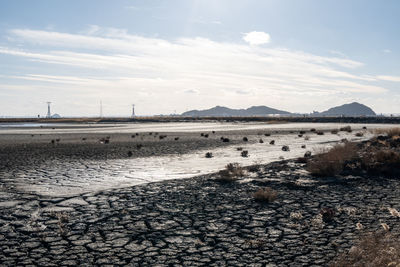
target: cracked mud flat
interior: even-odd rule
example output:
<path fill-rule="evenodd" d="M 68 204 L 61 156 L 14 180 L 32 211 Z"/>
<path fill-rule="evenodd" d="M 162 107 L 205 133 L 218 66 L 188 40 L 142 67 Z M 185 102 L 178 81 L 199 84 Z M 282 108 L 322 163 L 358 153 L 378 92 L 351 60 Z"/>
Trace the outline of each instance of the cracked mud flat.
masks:
<path fill-rule="evenodd" d="M 211 174 L 188 179 L 180 179 L 62 197 L 30 193 L 12 186 L 12 181 L 0 182 L 0 265 L 8 266 L 37 265 L 43 266 L 76 265 L 92 266 L 99 265 L 161 266 L 165 265 L 202 266 L 262 266 L 267 264 L 281 266 L 326 266 L 337 254 L 350 248 L 363 232 L 382 228 L 381 223 L 387 223 L 393 232 L 399 233 L 400 218 L 391 214 L 389 208 L 400 210 L 399 180 L 363 177 L 349 177 L 333 179 L 313 179 L 304 170 L 304 165 L 289 160 L 264 165 L 258 173 L 249 173 L 238 183 L 222 184 L 214 180 L 217 175 Z M 100 161 L 108 158 L 117 159 L 133 144 L 116 144 L 112 141 L 110 146 L 91 145 L 47 146 L 33 144 L 25 151 L 6 157 L 7 161 L 1 163 L 3 174 L 19 168 L 36 167 L 52 159 L 72 158 L 89 159 L 96 155 Z M 178 146 L 172 141 L 151 146 L 149 137 L 143 139 L 145 149 L 134 152 L 144 157 L 167 148 L 167 154 L 172 151 L 186 153 L 192 149 L 193 145 L 210 148 L 220 144 L 217 138 L 205 141 L 187 139 L 182 135 Z M 268 204 L 257 203 L 252 196 L 255 191 L 268 185 L 279 193 L 277 200 Z M 332 221 L 324 222 L 319 214 L 324 207 L 336 210 Z M 231 137 L 232 142 L 240 144 L 241 135 Z"/>
<path fill-rule="evenodd" d="M 350 248 L 360 232 L 356 227 L 357 222 L 364 226 L 362 231 L 379 229 L 382 222 L 388 223 L 393 232 L 399 232 L 399 218 L 390 214 L 388 208 L 400 209 L 399 180 L 366 179 L 354 177 L 345 179 L 313 180 L 303 169 L 303 165 L 290 162 L 270 163 L 258 173 L 252 181 L 224 184 L 215 181 L 213 175 L 154 183 L 66 198 L 46 198 L 34 195 L 19 195 L 16 203 L 3 204 L 0 210 L 0 262 L 7 266 L 34 264 L 43 266 L 78 265 L 129 264 L 135 266 L 173 265 L 196 266 L 236 266 L 269 264 L 283 266 L 327 265 L 337 253 Z M 267 204 L 255 202 L 251 194 L 263 186 L 270 186 L 279 193 L 277 201 Z M 332 222 L 324 223 L 319 215 L 321 208 L 331 208 L 337 211 Z"/>

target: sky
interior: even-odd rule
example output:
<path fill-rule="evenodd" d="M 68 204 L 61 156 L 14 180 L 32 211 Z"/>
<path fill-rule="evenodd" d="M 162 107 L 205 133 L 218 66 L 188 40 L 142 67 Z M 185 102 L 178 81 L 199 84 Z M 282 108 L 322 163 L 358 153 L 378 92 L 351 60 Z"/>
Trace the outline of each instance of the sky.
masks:
<path fill-rule="evenodd" d="M 45 116 L 47 111 L 46 101 L 52 102 L 52 112 L 65 116 L 99 116 L 101 101 L 104 116 L 129 116 L 134 103 L 137 116 L 180 113 L 194 109 L 206 109 L 217 105 L 238 108 L 263 105 L 292 112 L 306 113 L 325 110 L 331 107 L 357 101 L 370 107 L 377 113 L 400 113 L 400 0 L 375 1 L 361 0 L 115 0 L 0 0 L 0 116 Z"/>

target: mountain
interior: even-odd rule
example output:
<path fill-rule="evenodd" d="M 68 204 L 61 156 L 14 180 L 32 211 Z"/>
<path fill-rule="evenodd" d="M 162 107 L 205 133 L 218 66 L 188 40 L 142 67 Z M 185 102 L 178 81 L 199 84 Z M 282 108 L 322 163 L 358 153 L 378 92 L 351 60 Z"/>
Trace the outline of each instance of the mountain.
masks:
<path fill-rule="evenodd" d="M 343 105 L 331 108 L 326 111 L 319 113 L 318 112 L 318 116 L 343 116 L 341 115 L 348 116 L 375 116 L 376 114 L 372 109 L 362 104 L 355 102 L 352 103 Z"/>
<path fill-rule="evenodd" d="M 206 117 L 211 116 L 218 117 L 241 116 L 266 116 L 274 114 L 279 114 L 281 115 L 286 114 L 286 115 L 291 113 L 289 112 L 275 109 L 264 106 L 253 106 L 247 109 L 232 109 L 225 107 L 217 106 L 210 109 L 204 110 L 193 110 L 182 113 L 182 116 L 195 117 Z"/>

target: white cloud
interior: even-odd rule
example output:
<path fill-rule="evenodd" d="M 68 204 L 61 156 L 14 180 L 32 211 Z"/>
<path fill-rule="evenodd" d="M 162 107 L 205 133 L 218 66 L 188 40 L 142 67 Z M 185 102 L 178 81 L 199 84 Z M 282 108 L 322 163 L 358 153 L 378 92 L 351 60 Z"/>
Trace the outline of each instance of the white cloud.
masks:
<path fill-rule="evenodd" d="M 264 32 L 253 31 L 244 34 L 243 39 L 245 41 L 251 45 L 257 45 L 266 44 L 270 42 L 270 36 L 269 34 Z"/>
<path fill-rule="evenodd" d="M 209 20 L 202 17 L 200 17 L 196 19 L 192 19 L 191 21 L 192 23 L 203 24 L 207 25 L 208 24 L 221 25 L 222 23 L 221 21 L 217 20 Z"/>
<path fill-rule="evenodd" d="M 200 92 L 198 90 L 194 89 L 187 89 L 189 90 L 184 90 L 184 93 L 191 94 L 197 94 Z"/>
<path fill-rule="evenodd" d="M 393 52 L 389 49 L 384 49 L 383 52 L 386 53 L 390 53 Z"/>
<path fill-rule="evenodd" d="M 381 75 L 376 77 L 378 78 L 378 79 L 386 81 L 395 82 L 400 82 L 400 76 L 393 76 Z"/>
<path fill-rule="evenodd" d="M 181 38 L 174 40 L 168 40 L 132 35 L 125 30 L 99 27 L 93 24 L 85 33 L 77 34 L 21 29 L 12 30 L 13 43 L 28 45 L 32 43 L 38 45 L 33 49 L 22 50 L 14 47 L 0 47 L 0 53 L 25 58 L 40 65 L 38 73 L 28 73 L 8 77 L 10 85 L 24 82 L 27 88 L 32 87 L 36 93 L 35 97 L 51 95 L 52 91 L 44 93 L 43 88 L 54 88 L 54 92 L 69 94 L 74 101 L 81 101 L 82 108 L 91 101 L 96 101 L 100 98 L 107 99 L 110 105 L 115 106 L 117 114 L 120 103 L 142 103 L 137 112 L 144 114 L 170 113 L 175 109 L 183 111 L 189 108 L 203 108 L 215 105 L 223 105 L 244 107 L 254 105 L 266 105 L 291 111 L 307 111 L 307 106 L 312 107 L 319 104 L 319 99 L 323 98 L 332 101 L 359 93 L 375 95 L 385 93 L 386 89 L 376 84 L 377 80 L 386 80 L 399 81 L 391 76 L 358 75 L 350 71 L 364 65 L 360 62 L 336 56 L 325 57 L 299 51 L 217 42 L 203 38 Z M 57 95 L 59 101 L 63 101 L 62 96 Z M 69 74 L 65 75 L 65 67 Z"/>
<path fill-rule="evenodd" d="M 243 89 L 244 90 L 237 90 L 236 93 L 242 95 L 247 95 L 251 93 L 251 91 Z"/>

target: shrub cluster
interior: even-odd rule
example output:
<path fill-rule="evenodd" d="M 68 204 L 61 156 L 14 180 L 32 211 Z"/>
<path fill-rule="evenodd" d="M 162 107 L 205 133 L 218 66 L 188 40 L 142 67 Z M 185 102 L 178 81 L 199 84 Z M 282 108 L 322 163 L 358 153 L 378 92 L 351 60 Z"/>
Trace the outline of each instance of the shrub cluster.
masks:
<path fill-rule="evenodd" d="M 333 176 L 339 174 L 343 170 L 344 164 L 348 161 L 353 159 L 357 156 L 357 152 L 356 147 L 354 143 L 346 143 L 342 145 L 339 144 L 335 146 L 328 151 L 323 151 L 323 153 L 316 155 L 312 160 L 308 161 L 307 169 L 312 175 L 317 176 Z"/>
<path fill-rule="evenodd" d="M 237 180 L 244 175 L 244 171 L 242 167 L 241 167 L 239 163 L 230 163 L 228 164 L 227 164 L 224 170 L 219 171 L 219 176 L 216 180 L 220 181 L 221 182 L 232 182 Z"/>
<path fill-rule="evenodd" d="M 330 266 L 395 266 L 400 266 L 400 238 L 389 232 L 378 233 L 369 233 L 362 237 L 357 245 L 352 247 L 348 252 L 343 254 L 335 261 Z"/>
<path fill-rule="evenodd" d="M 269 187 L 265 187 L 267 188 L 262 188 L 255 192 L 253 196 L 256 201 L 263 202 L 268 202 L 268 203 L 272 202 L 277 199 L 278 194 L 276 191 Z"/>

